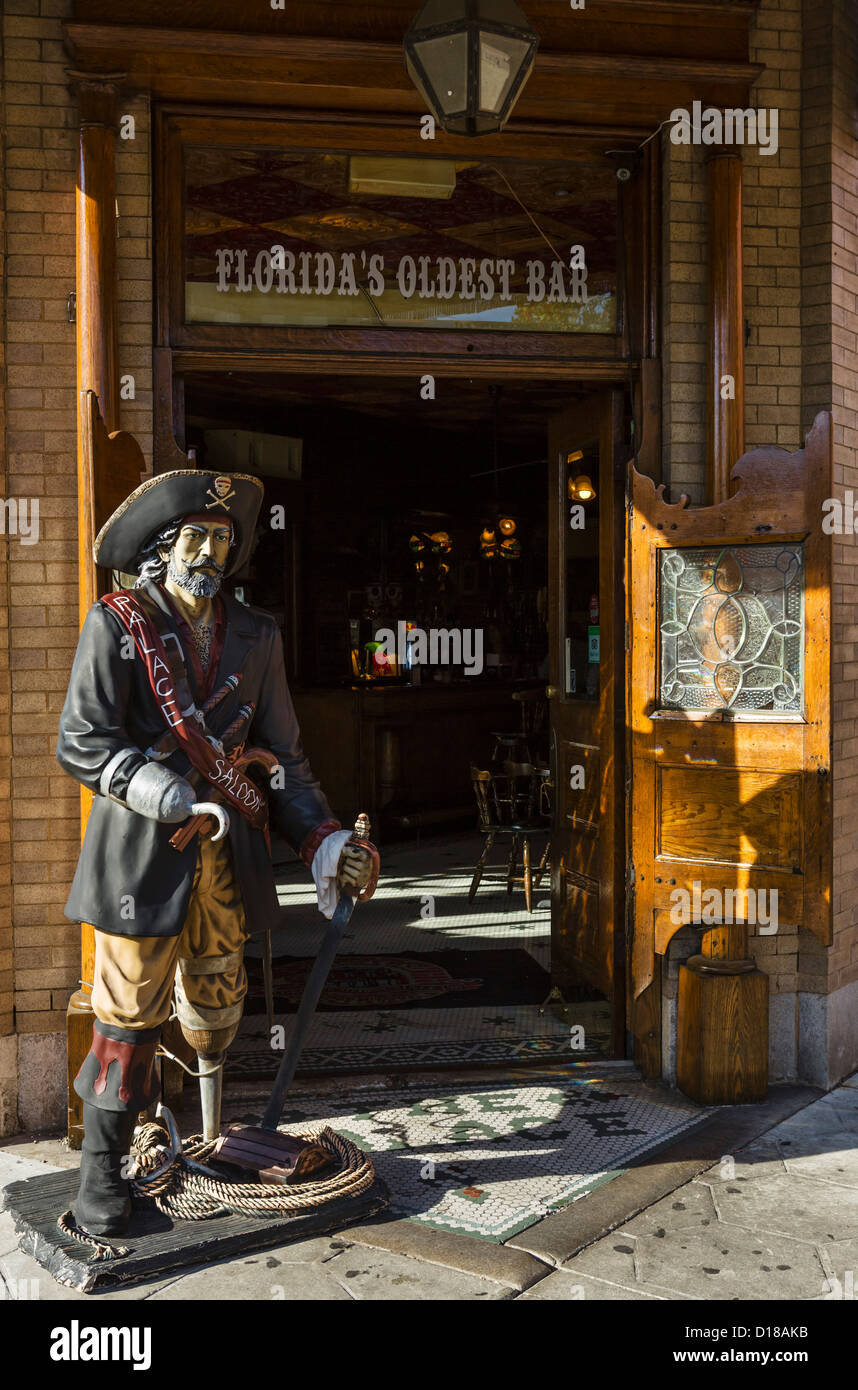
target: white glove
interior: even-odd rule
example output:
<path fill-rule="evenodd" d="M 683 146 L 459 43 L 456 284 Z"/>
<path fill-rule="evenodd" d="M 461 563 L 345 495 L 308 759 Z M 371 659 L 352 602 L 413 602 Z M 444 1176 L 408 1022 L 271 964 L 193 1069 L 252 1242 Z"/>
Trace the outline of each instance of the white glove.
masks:
<path fill-rule="evenodd" d="M 317 889 L 318 910 L 328 919 L 332 917 L 338 903 L 339 893 L 337 882 L 337 874 L 342 848 L 352 837 L 352 831 L 338 831 L 327 835 L 317 848 L 312 861 L 311 870 Z"/>
<path fill-rule="evenodd" d="M 162 823 L 178 823 L 187 819 L 192 813 L 196 800 L 196 794 L 193 787 L 185 778 L 165 767 L 153 762 L 148 762 L 133 775 L 128 786 L 125 799 L 126 805 L 132 810 L 146 817 Z"/>

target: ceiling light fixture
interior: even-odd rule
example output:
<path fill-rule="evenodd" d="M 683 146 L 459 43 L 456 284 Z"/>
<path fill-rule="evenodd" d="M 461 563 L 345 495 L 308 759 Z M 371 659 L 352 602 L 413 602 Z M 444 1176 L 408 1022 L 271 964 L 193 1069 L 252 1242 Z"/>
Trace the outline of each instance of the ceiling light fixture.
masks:
<path fill-rule="evenodd" d="M 427 0 L 404 36 L 405 62 L 409 76 L 444 132 L 471 136 L 500 131 L 506 123 L 532 70 L 539 40 L 515 0 Z"/>

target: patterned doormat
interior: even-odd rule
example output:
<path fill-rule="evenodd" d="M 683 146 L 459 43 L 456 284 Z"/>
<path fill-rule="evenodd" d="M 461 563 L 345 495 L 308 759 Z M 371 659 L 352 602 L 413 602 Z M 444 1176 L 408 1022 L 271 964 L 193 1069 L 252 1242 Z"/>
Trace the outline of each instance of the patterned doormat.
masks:
<path fill-rule="evenodd" d="M 550 975 L 534 957 L 524 949 L 478 951 L 409 952 L 396 954 L 343 956 L 335 960 L 319 1002 L 320 1010 L 359 1009 L 405 1009 L 419 1007 L 423 1001 L 443 998 L 443 1008 L 476 1007 L 484 1005 L 541 1004 L 551 989 Z M 275 1012 L 296 1012 L 314 960 L 279 957 L 273 964 Z M 247 959 L 248 989 L 245 1014 L 258 1014 L 266 1012 L 261 961 Z"/>
<path fill-rule="evenodd" d="M 610 1055 L 611 1010 L 602 1002 L 575 1004 L 573 1024 L 566 1024 L 534 1005 L 484 1006 L 480 1008 L 420 1008 L 385 1010 L 337 1010 L 317 1012 L 311 1023 L 298 1067 L 298 1075 L 370 1072 L 420 1068 L 490 1066 L 516 1066 L 529 1063 L 567 1062 Z M 227 1056 L 224 1079 L 234 1082 L 273 1079 L 291 1035 L 295 1013 L 275 1015 L 276 1035 L 272 1046 L 264 1013 L 246 1016 Z M 573 1035 L 573 1025 L 581 1030 Z"/>
<path fill-rule="evenodd" d="M 571 1066 L 568 1074 L 531 1084 L 517 1080 L 500 1084 L 435 1087 L 369 1093 L 360 1109 L 350 1100 L 301 1098 L 287 1105 L 280 1125 L 286 1129 L 321 1119 L 371 1153 L 376 1169 L 393 1194 L 391 1213 L 430 1227 L 500 1243 L 588 1193 L 702 1121 L 711 1113 L 685 1098 L 647 1088 L 627 1074 L 588 1074 L 588 1068 Z M 254 1123 L 255 1115 L 230 1116 Z"/>

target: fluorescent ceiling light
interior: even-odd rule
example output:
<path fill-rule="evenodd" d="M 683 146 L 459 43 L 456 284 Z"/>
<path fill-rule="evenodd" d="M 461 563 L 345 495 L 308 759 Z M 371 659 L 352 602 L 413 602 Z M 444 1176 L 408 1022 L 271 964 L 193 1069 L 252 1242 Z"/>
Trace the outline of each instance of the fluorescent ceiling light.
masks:
<path fill-rule="evenodd" d="M 450 199 L 456 187 L 456 162 L 434 159 L 363 156 L 351 156 L 349 167 L 349 192 L 354 193 L 435 199 Z"/>

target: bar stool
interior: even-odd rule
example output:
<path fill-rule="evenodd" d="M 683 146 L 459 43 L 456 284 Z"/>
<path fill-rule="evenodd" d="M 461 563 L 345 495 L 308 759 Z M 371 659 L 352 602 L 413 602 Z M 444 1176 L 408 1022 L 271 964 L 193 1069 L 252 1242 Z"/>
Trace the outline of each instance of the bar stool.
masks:
<path fill-rule="evenodd" d="M 491 759 L 492 765 L 509 760 L 534 763 L 537 743 L 544 725 L 547 706 L 544 690 L 540 687 L 513 692 L 512 699 L 520 706 L 520 727 L 517 732 L 505 731 L 491 731 L 494 743 Z"/>

